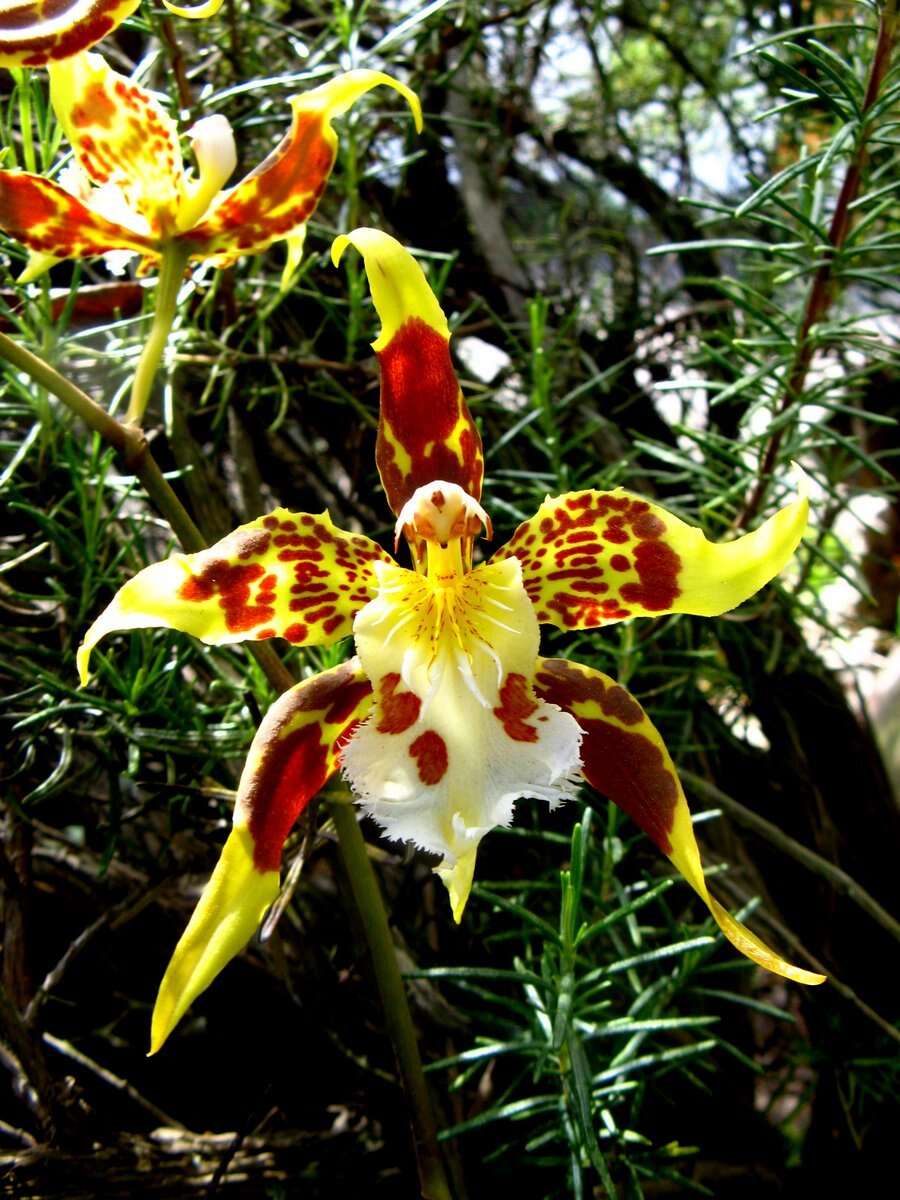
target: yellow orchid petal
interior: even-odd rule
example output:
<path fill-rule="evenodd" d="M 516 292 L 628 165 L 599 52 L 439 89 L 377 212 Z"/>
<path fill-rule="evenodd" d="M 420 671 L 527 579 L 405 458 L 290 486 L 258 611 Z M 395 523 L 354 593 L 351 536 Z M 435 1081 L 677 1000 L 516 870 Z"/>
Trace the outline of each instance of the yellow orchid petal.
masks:
<path fill-rule="evenodd" d="M 302 261 L 307 229 L 308 225 L 304 224 L 286 238 L 287 250 L 286 260 L 280 282 L 280 290 L 283 294 L 289 289 Z"/>
<path fill-rule="evenodd" d="M 190 1005 L 250 939 L 278 892 L 282 847 L 298 816 L 335 770 L 348 732 L 365 716 L 371 701 L 371 688 L 355 660 L 304 681 L 282 695 L 269 710 L 252 743 L 239 786 L 232 829 L 213 874 L 172 957 L 161 984 L 151 1023 L 151 1055 L 158 1051 Z"/>
<path fill-rule="evenodd" d="M 59 61 L 89 48 L 105 37 L 135 11 L 140 0 L 23 0 L 19 3 L 13 0 L 0 7 L 0 67 L 22 66 L 29 67 L 43 66 L 51 61 Z"/>
<path fill-rule="evenodd" d="M 20 281 L 25 282 L 35 278 L 56 260 L 93 257 L 113 249 L 125 249 L 149 254 L 153 243 L 149 239 L 96 213 L 55 182 L 23 171 L 0 171 L 0 229 L 27 247 L 31 253 L 29 264 Z"/>
<path fill-rule="evenodd" d="M 188 19 L 205 19 L 217 15 L 225 0 L 207 0 L 203 3 L 188 7 L 176 5 L 167 0 L 163 0 L 165 7 L 174 15 Z"/>
<path fill-rule="evenodd" d="M 355 618 L 354 633 L 359 658 L 374 688 L 374 712 L 346 744 L 343 769 L 364 810 L 381 825 L 389 837 L 404 839 L 443 857 L 436 870 L 449 888 L 455 919 L 459 920 L 469 892 L 478 843 L 491 828 L 511 823 L 516 799 L 527 796 L 545 799 L 551 806 L 573 795 L 580 734 L 574 719 L 534 697 L 532 685 L 539 639 L 538 626 L 515 560 L 463 570 L 461 543 L 475 502 L 449 481 L 440 481 L 421 491 L 422 519 L 417 531 L 433 528 L 435 507 L 447 517 L 447 525 L 428 542 L 427 575 L 377 562 L 378 594 Z M 447 529 L 457 529 L 458 536 L 448 538 Z"/>
<path fill-rule="evenodd" d="M 681 612 L 714 617 L 745 601 L 782 570 L 796 549 L 808 523 L 808 502 L 802 482 L 800 495 L 754 531 L 726 543 L 709 543 L 701 529 L 691 526 L 659 506 L 619 488 L 611 492 L 583 491 L 546 499 L 534 517 L 520 525 L 509 542 L 493 556 L 492 562 L 515 557 L 522 563 L 523 579 L 540 621 L 571 629 L 604 625 L 629 617 Z"/>
<path fill-rule="evenodd" d="M 369 90 L 383 84 L 399 92 L 411 107 L 417 128 L 421 128 L 421 111 L 417 97 L 406 86 L 380 71 L 358 70 L 346 73 L 310 91 L 292 99 L 293 121 L 290 132 L 265 160 L 231 190 L 220 195 L 197 228 L 183 235 L 192 247 L 192 258 L 213 258 L 220 266 L 248 253 L 260 253 L 276 241 L 297 234 L 316 207 L 335 161 L 338 138 L 330 123 Z"/>
<path fill-rule="evenodd" d="M 176 215 L 183 191 L 183 169 L 176 125 L 149 92 L 112 69 L 99 54 L 82 53 L 58 63 L 49 64 L 51 102 L 83 170 L 95 184 L 119 189 L 125 206 L 141 216 L 156 237 L 171 235 L 175 230 Z"/>
<path fill-rule="evenodd" d="M 349 244 L 361 253 L 382 328 L 372 347 L 378 355 L 381 371 L 381 398 L 375 461 L 391 508 L 396 515 L 417 489 L 441 478 L 457 484 L 477 500 L 481 495 L 483 460 L 481 439 L 465 402 L 450 359 L 448 323 L 418 263 L 398 241 L 379 230 L 359 228 L 334 240 L 332 258 L 336 265 Z"/>
<path fill-rule="evenodd" d="M 222 969 L 249 941 L 279 891 L 279 875 L 277 871 L 258 872 L 253 865 L 252 842 L 248 829 L 235 827 L 231 832 L 215 870 L 173 955 L 161 984 L 152 1018 L 150 1055 L 157 1052 L 194 999 L 209 985 Z"/>
<path fill-rule="evenodd" d="M 788 963 L 733 917 L 708 892 L 687 803 L 677 772 L 659 733 L 635 698 L 607 675 L 579 664 L 555 659 L 541 659 L 536 673 L 535 688 L 538 695 L 574 716 L 583 732 L 582 769 L 586 780 L 628 814 L 668 858 L 705 903 L 725 936 L 742 954 L 766 969 L 802 984 L 824 983 L 825 977 Z"/>
<path fill-rule="evenodd" d="M 281 636 L 296 644 L 328 644 L 350 634 L 354 614 L 372 598 L 378 588 L 374 565 L 392 561 L 371 539 L 339 530 L 326 512 L 315 515 L 278 510 L 242 526 L 208 549 L 192 555 L 176 554 L 139 572 L 120 589 L 111 603 L 90 627 L 76 655 L 82 685 L 87 681 L 89 657 L 94 646 L 109 633 L 133 629 L 167 627 L 190 634 L 211 645 Z"/>

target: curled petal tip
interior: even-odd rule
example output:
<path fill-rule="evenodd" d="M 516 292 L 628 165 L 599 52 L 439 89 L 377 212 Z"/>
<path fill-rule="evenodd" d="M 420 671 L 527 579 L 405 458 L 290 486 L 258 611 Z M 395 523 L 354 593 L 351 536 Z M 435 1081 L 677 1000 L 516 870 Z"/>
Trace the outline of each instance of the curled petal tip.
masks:
<path fill-rule="evenodd" d="M 168 0 L 163 0 L 165 7 L 173 14 L 180 17 L 190 19 L 205 19 L 216 15 L 222 6 L 224 0 L 211 0 L 188 7 L 176 5 Z"/>
<path fill-rule="evenodd" d="M 476 849 L 461 854 L 453 865 L 449 867 L 438 866 L 435 871 L 442 879 L 449 894 L 453 919 L 456 924 L 460 924 L 470 893 L 473 880 L 476 857 Z"/>
<path fill-rule="evenodd" d="M 334 239 L 331 249 L 331 259 L 333 266 L 337 267 L 346 248 L 351 242 L 351 238 L 346 234 L 342 234 Z"/>
<path fill-rule="evenodd" d="M 92 648 L 83 642 L 79 647 L 76 656 L 76 663 L 79 679 L 79 686 L 83 688 L 86 686 L 89 680 L 89 661 Z"/>

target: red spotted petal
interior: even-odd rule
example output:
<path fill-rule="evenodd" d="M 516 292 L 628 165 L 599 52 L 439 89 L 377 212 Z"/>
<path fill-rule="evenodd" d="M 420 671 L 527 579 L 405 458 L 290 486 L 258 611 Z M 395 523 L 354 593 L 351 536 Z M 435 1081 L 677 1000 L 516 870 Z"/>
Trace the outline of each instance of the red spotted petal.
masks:
<path fill-rule="evenodd" d="M 814 984 L 824 982 L 824 977 L 792 965 L 780 957 L 722 907 L 707 889 L 687 802 L 674 765 L 659 734 L 634 696 L 609 677 L 583 665 L 556 659 L 539 659 L 535 683 L 536 694 L 574 716 L 583 732 L 582 769 L 589 784 L 625 811 L 664 853 L 708 907 L 722 932 L 740 952 L 766 969 L 801 983 Z"/>
<path fill-rule="evenodd" d="M 97 215 L 58 184 L 40 176 L 18 171 L 0 171 L 0 229 L 36 253 L 61 258 L 86 258 L 102 254 L 112 249 L 126 249 L 146 253 L 152 249 L 153 243 L 150 239 Z"/>
<path fill-rule="evenodd" d="M 19 66 L 34 67 L 67 58 L 94 45 L 111 32 L 138 7 L 139 0 L 12 0 L 0 8 L 0 67 Z"/>
<path fill-rule="evenodd" d="M 151 1054 L 160 1048 L 188 1007 L 249 940 L 278 891 L 282 849 L 287 836 L 301 812 L 336 769 L 344 743 L 369 710 L 372 690 L 356 659 L 299 683 L 279 698 L 266 715 L 251 746 L 239 786 L 232 829 L 217 866 L 172 957 L 160 987 L 152 1019 Z"/>
<path fill-rule="evenodd" d="M 316 207 L 334 164 L 338 141 L 330 120 L 346 111 L 364 92 L 384 84 L 400 92 L 411 106 L 418 127 L 422 118 L 417 99 L 406 87 L 385 74 L 369 70 L 350 71 L 292 100 L 293 118 L 291 131 L 263 162 L 213 204 L 204 220 L 183 237 L 193 247 L 197 258 L 215 256 L 221 265 L 247 253 L 259 253 L 277 240 L 297 234 Z"/>
<path fill-rule="evenodd" d="M 240 527 L 211 548 L 191 555 L 178 554 L 144 569 L 125 584 L 88 631 L 78 654 L 79 672 L 85 682 L 90 652 L 100 639 L 111 632 L 140 628 L 171 628 L 190 634 L 212 645 L 281 636 L 296 644 L 328 644 L 350 634 L 355 614 L 376 594 L 378 586 L 373 564 L 393 561 L 373 540 L 336 528 L 327 513 L 316 515 L 279 510 Z"/>
<path fill-rule="evenodd" d="M 807 523 L 808 503 L 804 492 L 755 531 L 726 543 L 709 543 L 701 529 L 689 525 L 665 509 L 619 488 L 611 492 L 588 490 L 546 499 L 534 517 L 520 525 L 509 542 L 494 554 L 492 562 L 516 556 L 521 564 L 524 585 L 540 620 L 566 629 L 602 626 L 628 617 L 678 612 L 709 616 L 730 610 L 752 595 L 784 567 L 799 543 Z"/>
<path fill-rule="evenodd" d="M 84 172 L 97 186 L 112 185 L 120 192 L 125 208 L 141 215 L 157 238 L 173 234 L 183 187 L 183 166 L 175 123 L 148 91 L 112 69 L 100 55 L 84 53 L 50 67 L 51 95 L 52 104 Z"/>

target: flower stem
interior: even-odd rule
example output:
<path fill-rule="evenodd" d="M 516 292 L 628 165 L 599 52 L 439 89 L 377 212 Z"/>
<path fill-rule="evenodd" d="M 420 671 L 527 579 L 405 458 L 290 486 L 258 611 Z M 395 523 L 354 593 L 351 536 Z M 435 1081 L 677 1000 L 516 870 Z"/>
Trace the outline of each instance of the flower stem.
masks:
<path fill-rule="evenodd" d="M 411 1110 L 422 1200 L 451 1200 L 451 1193 L 438 1147 L 436 1126 L 412 1019 L 383 900 L 358 822 L 348 788 L 342 787 L 329 792 L 330 808 L 339 839 L 339 847 L 362 923 L 383 1008 L 387 1030 L 393 1044 L 402 1081 Z"/>
<path fill-rule="evenodd" d="M 179 243 L 171 242 L 162 254 L 155 301 L 155 310 L 150 333 L 140 357 L 132 384 L 129 406 L 125 418 L 127 423 L 140 425 L 150 398 L 154 380 L 165 350 L 177 309 L 177 301 L 188 259 L 188 250 Z"/>

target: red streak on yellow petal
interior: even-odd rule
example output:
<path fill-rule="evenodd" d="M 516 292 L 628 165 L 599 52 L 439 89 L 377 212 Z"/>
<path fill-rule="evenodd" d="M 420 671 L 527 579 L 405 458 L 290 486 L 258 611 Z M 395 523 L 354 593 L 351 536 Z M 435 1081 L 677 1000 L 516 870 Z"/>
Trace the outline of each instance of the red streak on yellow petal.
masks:
<path fill-rule="evenodd" d="M 661 750 L 649 739 L 637 731 L 625 730 L 603 721 L 578 718 L 585 735 L 582 745 L 583 773 L 591 786 L 611 799 L 628 814 L 666 855 L 672 852 L 670 837 L 679 796 L 675 776 L 667 769 Z"/>
<path fill-rule="evenodd" d="M 334 771 L 337 759 L 334 748 L 344 742 L 351 732 L 349 726 L 335 737 L 336 728 L 348 722 L 372 688 L 368 681 L 358 679 L 357 673 L 350 664 L 344 664 L 300 685 L 276 702 L 290 721 L 302 713 L 314 718 L 286 733 L 274 732 L 263 746 L 258 768 L 241 784 L 240 805 L 248 815 L 248 827 L 252 837 L 254 866 L 260 871 L 279 870 L 284 841 L 300 814 Z M 258 736 L 266 737 L 263 726 Z"/>
<path fill-rule="evenodd" d="M 483 473 L 481 439 L 464 402 L 452 364 L 447 339 L 418 317 L 408 319 L 378 356 L 381 368 L 381 409 L 375 458 L 390 505 L 396 514 L 417 488 L 440 478 L 457 484 L 476 499 L 480 498 Z M 411 460 L 409 468 L 398 460 L 392 437 Z"/>
<path fill-rule="evenodd" d="M 186 601 L 205 602 L 218 594 L 220 607 L 224 610 L 227 629 L 231 632 L 248 632 L 257 626 L 270 622 L 275 615 L 275 607 L 270 604 L 251 603 L 251 585 L 259 580 L 266 572 L 260 564 L 230 564 L 225 560 L 213 560 L 199 574 L 190 578 L 179 588 L 179 598 Z"/>
<path fill-rule="evenodd" d="M 596 704 L 608 720 L 596 719 L 573 712 L 585 735 L 581 746 L 583 772 L 588 782 L 626 812 L 666 855 L 673 851 L 670 838 L 680 791 L 674 772 L 653 740 L 636 728 L 647 719 L 642 708 L 625 689 L 573 664 L 558 660 L 548 660 L 542 663 L 535 680 L 536 691 L 544 699 L 571 713 L 576 705 Z"/>

